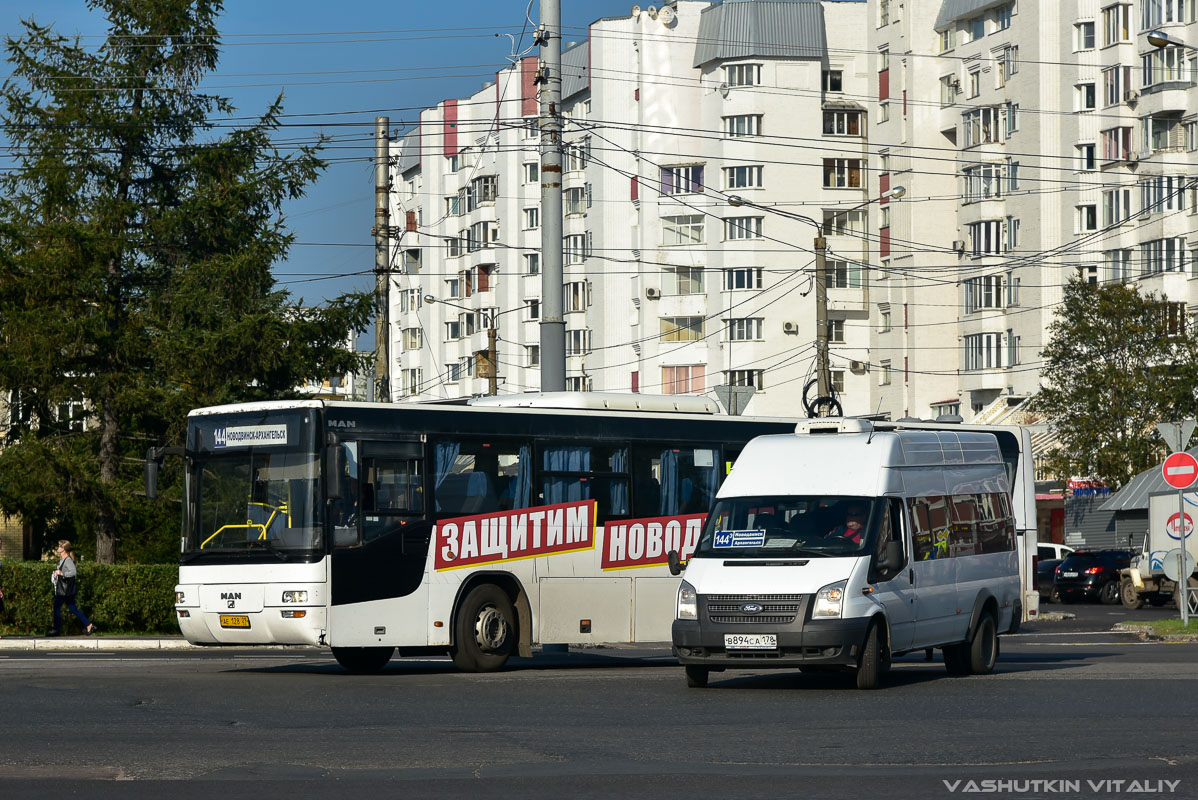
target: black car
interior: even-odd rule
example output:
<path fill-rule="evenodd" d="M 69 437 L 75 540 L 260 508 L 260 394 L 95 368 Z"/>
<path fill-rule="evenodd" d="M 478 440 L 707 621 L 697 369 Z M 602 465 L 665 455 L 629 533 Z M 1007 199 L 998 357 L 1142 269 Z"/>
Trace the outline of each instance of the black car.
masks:
<path fill-rule="evenodd" d="M 1054 584 L 1056 568 L 1062 563 L 1064 559 L 1046 559 L 1037 562 L 1036 571 L 1036 586 L 1042 602 L 1060 602 L 1060 598 L 1057 593 Z"/>
<path fill-rule="evenodd" d="M 1120 603 L 1120 570 L 1129 567 L 1133 554 L 1130 550 L 1100 550 L 1096 551 L 1078 551 L 1071 554 L 1056 567 L 1054 586 L 1062 601 L 1068 603 L 1084 599 L 1097 599 L 1106 604 Z"/>

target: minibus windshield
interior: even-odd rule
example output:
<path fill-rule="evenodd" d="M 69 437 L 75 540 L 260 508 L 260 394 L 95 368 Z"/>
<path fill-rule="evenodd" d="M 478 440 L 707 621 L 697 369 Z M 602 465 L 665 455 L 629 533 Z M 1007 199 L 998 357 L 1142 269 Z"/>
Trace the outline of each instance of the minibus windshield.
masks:
<path fill-rule="evenodd" d="M 880 514 L 877 498 L 833 495 L 788 495 L 725 498 L 718 500 L 706 523 L 695 553 L 695 557 L 713 557 L 774 558 L 780 556 L 800 555 L 822 557 L 855 556 L 870 552 Z"/>

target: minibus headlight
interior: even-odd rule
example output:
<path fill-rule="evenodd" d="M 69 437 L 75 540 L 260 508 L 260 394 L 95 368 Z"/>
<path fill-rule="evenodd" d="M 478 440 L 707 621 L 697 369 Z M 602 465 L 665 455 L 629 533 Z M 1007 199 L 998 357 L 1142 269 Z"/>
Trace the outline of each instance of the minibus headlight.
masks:
<path fill-rule="evenodd" d="M 816 595 L 815 603 L 812 613 L 812 618 L 840 618 L 842 611 L 842 605 L 846 581 L 840 581 L 823 587 Z"/>
<path fill-rule="evenodd" d="M 698 619 L 697 606 L 697 594 L 695 588 L 686 581 L 682 581 L 678 591 L 676 619 Z"/>
<path fill-rule="evenodd" d="M 289 590 L 282 593 L 282 602 L 287 603 L 306 603 L 308 599 L 308 592 L 305 590 Z"/>

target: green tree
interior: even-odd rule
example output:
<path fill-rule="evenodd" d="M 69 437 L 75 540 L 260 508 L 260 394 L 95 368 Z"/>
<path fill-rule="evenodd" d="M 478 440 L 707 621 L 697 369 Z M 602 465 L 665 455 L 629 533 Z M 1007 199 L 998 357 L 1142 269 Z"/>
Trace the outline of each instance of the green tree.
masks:
<path fill-rule="evenodd" d="M 1185 305 L 1154 294 L 1142 295 L 1135 286 L 1122 284 L 1094 285 L 1075 279 L 1064 288 L 1063 305 L 1048 330 L 1050 338 L 1043 352 L 1045 385 L 1033 400 L 1033 408 L 1046 414 L 1057 435 L 1060 446 L 1048 457 L 1049 465 L 1058 475 L 1096 477 L 1115 489 L 1162 460 L 1167 450 L 1155 430 L 1156 423 L 1194 416 L 1198 389 L 1198 334 L 1186 320 Z"/>
<path fill-rule="evenodd" d="M 285 257 L 292 240 L 279 210 L 283 201 L 301 196 L 324 168 L 317 144 L 282 150 L 272 142 L 282 113 L 281 95 L 253 124 L 230 126 L 231 102 L 197 90 L 198 83 L 218 65 L 220 0 L 88 0 L 89 8 L 104 14 L 110 25 L 104 44 L 91 48 L 28 19 L 21 35 L 5 41 L 12 75 L 0 90 L 0 110 L 16 166 L 0 177 L 0 390 L 11 393 L 15 407 L 8 445 L 0 453 L 0 510 L 20 514 L 53 534 L 83 537 L 95 530 L 95 559 L 112 563 L 119 537 L 123 556 L 153 557 L 177 548 L 177 507 L 148 503 L 138 495 L 141 458 L 149 445 L 182 443 L 186 411 L 202 405 L 287 396 L 306 381 L 361 367 L 346 343 L 369 322 L 370 295 L 348 294 L 315 309 L 302 307 L 274 285 L 270 267 Z"/>

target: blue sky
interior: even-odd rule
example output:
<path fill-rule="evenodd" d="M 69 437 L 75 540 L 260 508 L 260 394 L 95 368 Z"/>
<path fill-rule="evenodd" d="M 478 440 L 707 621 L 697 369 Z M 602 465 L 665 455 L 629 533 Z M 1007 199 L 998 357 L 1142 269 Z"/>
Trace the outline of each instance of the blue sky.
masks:
<path fill-rule="evenodd" d="M 315 123 L 316 127 L 291 127 L 279 133 L 281 138 L 306 138 L 320 131 L 341 139 L 325 152 L 332 164 L 306 197 L 287 206 L 284 211 L 297 240 L 288 261 L 275 266 L 277 280 L 295 296 L 313 304 L 346 291 L 373 288 L 370 227 L 373 223 L 373 127 L 376 114 L 389 114 L 393 128 L 414 120 L 416 110 L 444 99 L 469 95 L 508 61 L 512 40 L 495 32 L 520 34 L 528 0 L 460 0 L 456 3 L 362 0 L 227 0 L 221 25 L 224 47 L 218 69 L 202 86 L 232 99 L 241 115 L 259 114 L 280 91 L 285 93 L 284 110 L 290 123 Z M 84 0 L 17 0 L 0 12 L 5 35 L 20 33 L 20 20 L 33 17 L 41 24 L 53 24 L 60 33 L 85 36 L 84 44 L 95 44 L 107 28 L 103 18 L 88 11 Z M 628 15 L 634 0 L 561 0 L 566 40 L 584 39 L 586 24 L 599 17 Z M 522 49 L 531 46 L 531 24 L 522 38 Z M 536 1 L 529 11 L 534 22 L 539 16 Z"/>

